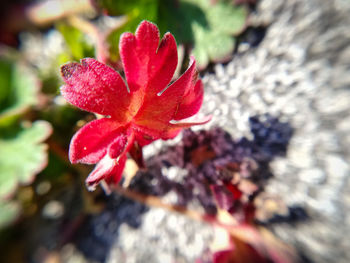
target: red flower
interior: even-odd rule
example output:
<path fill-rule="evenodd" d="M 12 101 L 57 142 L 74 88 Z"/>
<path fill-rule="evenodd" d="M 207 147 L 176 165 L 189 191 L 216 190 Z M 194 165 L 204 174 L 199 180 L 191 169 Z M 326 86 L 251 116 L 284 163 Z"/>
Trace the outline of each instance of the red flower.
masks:
<path fill-rule="evenodd" d="M 179 122 L 197 113 L 202 103 L 203 97 L 203 87 L 195 68 L 195 60 L 191 57 L 190 66 L 181 77 L 169 85 L 177 65 L 177 47 L 173 35 L 166 33 L 160 43 L 159 30 L 155 25 L 147 21 L 143 21 L 137 29 L 135 35 L 125 32 L 121 37 L 119 45 L 120 54 L 124 69 L 126 81 L 113 69 L 91 58 L 82 59 L 80 63 L 69 63 L 62 66 L 61 71 L 65 84 L 61 89 L 61 93 L 68 102 L 84 110 L 106 116 L 88 123 L 75 134 L 70 144 L 69 157 L 72 163 L 98 164 L 86 180 L 87 186 L 92 190 L 101 180 L 105 180 L 109 183 L 119 183 L 126 160 L 126 155 L 129 151 L 134 159 L 138 159 L 138 164 L 142 163 L 142 147 L 158 139 L 166 140 L 175 137 L 183 128 L 208 122 L 210 117 L 198 121 L 184 122 Z"/>

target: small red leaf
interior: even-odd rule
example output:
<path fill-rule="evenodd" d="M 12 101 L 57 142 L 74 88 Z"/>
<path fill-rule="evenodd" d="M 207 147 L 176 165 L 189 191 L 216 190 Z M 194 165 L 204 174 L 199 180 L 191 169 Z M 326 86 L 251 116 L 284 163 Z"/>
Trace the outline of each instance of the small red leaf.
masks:
<path fill-rule="evenodd" d="M 117 185 L 120 181 L 122 177 L 123 172 L 126 162 L 127 158 L 126 154 L 124 154 L 119 157 L 117 165 L 114 168 L 111 172 L 111 173 L 107 175 L 107 177 L 106 182 L 109 184 L 113 184 Z"/>
<path fill-rule="evenodd" d="M 116 137 L 114 141 L 109 145 L 108 150 L 108 155 L 112 158 L 116 158 L 120 156 L 126 148 L 127 144 L 127 139 L 128 141 L 127 135 L 123 134 L 119 135 L 121 136 Z"/>
<path fill-rule="evenodd" d="M 138 91 L 144 95 L 149 92 L 154 95 L 161 91 L 171 80 L 177 65 L 177 48 L 175 40 L 171 34 L 166 34 L 159 45 L 159 29 L 153 24 L 144 20 L 137 29 L 135 36 L 130 33 L 124 33 L 121 37 L 119 46 L 120 54 L 123 63 L 126 79 L 131 93 L 132 92 Z"/>
<path fill-rule="evenodd" d="M 171 121 L 171 125 L 170 128 L 187 128 L 196 125 L 201 125 L 209 122 L 212 118 L 212 116 L 211 115 L 200 118 L 196 115 L 195 116 L 179 121 L 174 121 L 176 120 Z"/>
<path fill-rule="evenodd" d="M 233 195 L 225 186 L 221 185 L 211 185 L 210 187 L 211 189 L 218 206 L 222 209 L 228 211 L 235 205 L 235 200 Z"/>
<path fill-rule="evenodd" d="M 126 158 L 127 160 L 126 154 L 122 154 L 119 159 L 114 159 L 110 158 L 107 154 L 100 162 L 99 161 L 95 168 L 89 175 L 86 180 L 86 183 L 87 187 L 90 191 L 95 190 L 96 186 L 100 183 L 100 181 L 104 180 L 109 183 L 113 183 L 117 184 L 120 181 L 123 170 L 125 166 Z"/>
<path fill-rule="evenodd" d="M 145 126 L 145 127 L 138 125 L 133 128 L 134 129 L 135 139 L 139 144 L 141 146 L 145 146 L 158 139 L 169 140 L 167 139 L 172 139 L 178 135 L 181 131 L 182 128 L 166 129 L 168 130 L 163 131 L 153 130 L 148 127 Z"/>
<path fill-rule="evenodd" d="M 218 252 L 213 253 L 213 259 L 212 257 L 213 263 L 233 263 L 237 262 L 232 260 L 232 259 L 234 252 L 234 248 L 229 248 L 229 249 L 217 251 Z"/>
<path fill-rule="evenodd" d="M 65 99 L 74 105 L 84 110 L 98 113 L 104 115 L 112 115 L 115 121 L 123 122 L 126 121 L 127 114 L 130 101 L 130 96 L 123 80 L 118 73 L 109 67 L 91 58 L 81 59 L 81 64 L 77 63 L 69 63 L 62 66 L 61 71 L 63 78 L 66 83 L 61 89 L 61 92 Z"/>
<path fill-rule="evenodd" d="M 239 190 L 237 186 L 230 183 L 226 183 L 228 184 L 225 184 L 226 188 L 232 193 L 233 197 L 234 200 L 238 200 L 242 197 L 243 193 Z"/>
<path fill-rule="evenodd" d="M 76 133 L 72 139 L 70 146 L 69 155 L 70 160 L 73 164 L 78 162 L 91 164 L 97 162 L 103 158 L 107 151 L 107 148 L 113 143 L 119 140 L 119 137 L 124 137 L 124 127 L 122 127 L 117 123 L 113 120 L 108 118 L 102 118 L 104 119 L 95 120 L 87 124 Z M 115 147 L 113 147 L 113 153 L 116 153 Z"/>
<path fill-rule="evenodd" d="M 197 74 L 195 66 L 195 63 L 192 59 L 191 64 L 184 74 L 171 85 L 167 87 L 157 94 L 157 96 L 147 96 L 144 101 L 143 105 L 140 109 L 138 113 L 135 117 L 135 121 L 138 125 L 142 126 L 151 127 L 161 133 L 167 129 L 170 125 L 170 121 L 174 118 L 174 116 L 177 112 L 180 103 L 185 93 L 186 92 L 190 93 L 197 80 Z M 189 114 L 190 117 L 193 114 Z"/>
<path fill-rule="evenodd" d="M 172 34 L 166 33 L 160 43 L 154 63 L 158 69 L 157 73 L 150 83 L 150 89 L 153 85 L 157 85 L 153 92 L 156 93 L 161 92 L 169 83 L 172 79 L 176 69 L 178 62 L 177 45 L 175 40 Z"/>
<path fill-rule="evenodd" d="M 180 105 L 176 114 L 173 119 L 175 120 L 179 120 L 187 118 L 197 113 L 199 110 L 202 104 L 203 100 L 203 85 L 201 81 L 202 80 L 197 80 L 196 84 L 195 85 L 192 89 L 188 89 L 187 91 L 184 95 Z"/>

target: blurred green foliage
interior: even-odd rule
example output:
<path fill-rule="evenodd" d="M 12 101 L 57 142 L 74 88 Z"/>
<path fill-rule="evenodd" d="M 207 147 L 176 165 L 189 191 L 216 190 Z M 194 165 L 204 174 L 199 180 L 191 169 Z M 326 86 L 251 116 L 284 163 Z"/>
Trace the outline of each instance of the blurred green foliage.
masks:
<path fill-rule="evenodd" d="M 80 30 L 64 21 L 60 21 L 56 23 L 56 28 L 62 35 L 68 48 L 67 53 L 61 55 L 68 56 L 63 59 L 63 63 L 71 60 L 79 60 L 84 57 L 94 57 L 94 48 L 91 44 L 87 43 L 84 33 L 80 31 Z"/>
<path fill-rule="evenodd" d="M 28 127 L 17 127 L 11 126 L 6 132 L 2 131 L 2 138 L 0 138 L 0 198 L 4 198 L 11 195 L 19 183 L 25 184 L 34 180 L 33 176 L 43 168 L 47 164 L 46 151 L 47 147 L 43 144 L 40 143 L 47 138 L 51 131 L 51 127 L 47 122 L 41 121 L 37 121 Z"/>
<path fill-rule="evenodd" d="M 1 201 L 0 199 L 0 229 L 5 226 L 12 222 L 12 221 L 18 217 L 20 210 L 19 204 L 13 201 Z"/>
<path fill-rule="evenodd" d="M 17 61 L 12 61 L 6 58 L 0 58 L 0 127 L 6 126 L 29 107 L 37 103 L 37 94 L 39 90 L 39 81 L 33 72 L 21 62 Z"/>
<path fill-rule="evenodd" d="M 122 33 L 127 32 L 134 32 L 139 24 L 143 20 L 148 20 L 154 22 L 158 22 L 158 15 L 159 3 L 162 1 L 156 0 L 130 0 L 132 1 L 124 0 L 120 1 L 106 0 L 97 1 L 99 3 L 97 4 L 107 11 L 109 15 L 126 15 L 126 20 L 121 26 L 116 28 L 109 33 L 107 37 L 107 41 L 109 44 L 110 60 L 115 61 L 119 59 L 119 52 L 118 47 L 119 39 Z"/>
<path fill-rule="evenodd" d="M 39 102 L 39 98 L 40 80 L 32 69 L 21 59 L 18 53 L 10 49 L 6 49 L 6 53 L 0 57 L 0 228 L 15 218 L 20 210 L 20 204 L 11 199 L 18 185 L 31 183 L 34 179 L 36 174 L 45 167 L 47 162 L 46 151 L 46 146 L 40 142 L 47 138 L 51 131 L 51 127 L 49 123 L 41 121 L 37 121 L 32 123 L 24 118 L 25 114 L 31 106 L 36 106 Z"/>
<path fill-rule="evenodd" d="M 37 121 L 32 124 L 28 123 L 21 125 L 12 125 L 1 129 L 0 146 L 0 202 L 5 200 L 11 197 L 19 184 L 26 184 L 31 183 L 34 179 L 36 174 L 46 166 L 47 162 L 46 145 L 42 143 L 51 133 L 51 127 L 49 123 L 42 121 Z M 7 218 L 9 218 L 9 212 L 15 209 L 10 210 L 10 206 L 3 204 L 0 208 L 6 209 L 7 213 L 0 210 L 0 214 L 7 214 Z M 26 124 L 30 126 L 26 128 Z M 16 214 L 12 212 L 11 215 Z"/>
<path fill-rule="evenodd" d="M 246 13 L 244 9 L 236 7 L 231 4 L 222 1 L 218 1 L 214 6 L 210 1 L 204 0 L 188 0 L 188 3 L 197 4 L 199 9 L 205 14 L 205 24 L 198 19 L 193 19 L 188 26 L 192 29 L 194 46 L 193 53 L 197 60 L 200 68 L 205 68 L 210 61 L 219 61 L 226 60 L 234 50 L 235 39 L 233 36 L 238 34 L 243 28 L 245 24 Z M 184 14 L 190 9 L 184 8 Z M 186 16 L 193 17 L 189 12 Z"/>

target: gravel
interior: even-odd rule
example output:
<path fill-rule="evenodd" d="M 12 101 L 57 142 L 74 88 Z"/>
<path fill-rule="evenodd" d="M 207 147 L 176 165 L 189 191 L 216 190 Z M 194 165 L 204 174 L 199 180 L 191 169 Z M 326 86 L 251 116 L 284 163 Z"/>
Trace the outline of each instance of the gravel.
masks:
<path fill-rule="evenodd" d="M 241 51 L 228 65 L 215 65 L 215 74 L 206 74 L 203 78 L 206 90 L 203 113 L 213 113 L 214 119 L 206 127 L 219 126 L 230 132 L 236 140 L 243 136 L 250 137 L 248 118 L 257 114 L 269 113 L 286 121 L 294 128 L 294 133 L 289 145 L 286 157 L 276 159 L 270 164 L 274 177 L 267 183 L 265 191 L 272 193 L 281 194 L 285 202 L 290 206 L 302 206 L 309 216 L 308 222 L 300 223 L 296 226 L 278 224 L 271 227 L 280 238 L 295 246 L 312 262 L 350 262 L 350 250 L 344 249 L 350 245 L 349 204 L 350 193 L 349 182 L 349 144 L 350 120 L 348 116 L 350 112 L 350 80 L 347 72 L 350 68 L 350 21 L 349 17 L 350 5 L 348 1 L 301 1 L 297 0 L 281 1 L 264 0 L 258 5 L 257 12 L 252 18 L 252 22 L 258 24 L 264 23 L 269 25 L 265 38 L 257 48 Z"/>

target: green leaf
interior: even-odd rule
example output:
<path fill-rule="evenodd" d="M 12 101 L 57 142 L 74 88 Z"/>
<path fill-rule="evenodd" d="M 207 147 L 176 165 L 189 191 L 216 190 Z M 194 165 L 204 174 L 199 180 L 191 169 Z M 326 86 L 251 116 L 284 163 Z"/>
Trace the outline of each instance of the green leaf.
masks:
<path fill-rule="evenodd" d="M 36 76 L 35 76 L 31 70 L 22 63 L 2 58 L 0 58 L 0 120 L 0 126 L 6 125 L 14 118 L 26 110 L 30 106 L 35 105 L 38 101 L 38 96 L 37 96 L 40 83 Z"/>
<path fill-rule="evenodd" d="M 4 60 L 0 60 L 0 105 L 4 105 L 5 104 L 10 91 L 9 87 L 11 86 L 11 78 L 12 66 L 9 62 Z M 0 107 L 4 107 L 2 106 L 0 106 Z"/>
<path fill-rule="evenodd" d="M 20 210 L 20 208 L 17 202 L 4 202 L 0 201 L 0 229 L 4 228 L 5 227 L 18 217 Z"/>
<path fill-rule="evenodd" d="M 120 1 L 106 0 L 97 1 L 99 6 L 107 10 L 109 14 L 116 15 L 120 15 L 122 14 L 126 16 L 126 21 L 120 26 L 114 29 L 106 36 L 106 40 L 109 45 L 110 60 L 115 63 L 119 58 L 119 51 L 118 47 L 119 39 L 122 33 L 126 32 L 130 32 L 134 33 L 137 27 L 142 20 L 147 20 L 152 22 L 157 23 L 158 17 L 158 7 L 159 3 L 158 0 L 124 0 Z"/>
<path fill-rule="evenodd" d="M 199 23 L 203 28 L 208 27 L 207 19 L 203 9 L 198 6 L 197 3 L 185 0 L 178 1 L 170 0 L 165 0 L 160 2 L 159 11 L 160 9 L 158 25 L 162 33 L 171 32 L 175 37 L 178 43 L 194 43 L 194 34 L 192 26 L 195 23 Z"/>
<path fill-rule="evenodd" d="M 50 124 L 44 121 L 36 121 L 29 127 L 13 127 L 0 130 L 1 137 L 0 140 L 0 199 L 8 198 L 15 190 L 18 184 L 30 184 L 34 179 L 36 174 L 42 170 L 47 164 L 47 152 L 46 154 L 47 146 L 41 142 L 46 139 L 51 132 L 51 128 Z"/>
<path fill-rule="evenodd" d="M 106 11 L 109 15 L 115 16 L 129 14 L 133 13 L 133 14 L 137 16 L 141 15 L 146 15 L 147 13 L 151 16 L 157 13 L 157 9 L 154 8 L 158 6 L 158 0 L 117 0 L 119 1 L 111 0 L 95 0 L 97 6 L 101 8 Z"/>
<path fill-rule="evenodd" d="M 208 23 L 208 27 L 204 28 L 200 23 L 193 24 L 193 28 L 195 40 L 195 43 L 193 51 L 194 55 L 197 53 L 206 53 L 207 57 L 198 57 L 198 64 L 200 68 L 205 67 L 209 61 L 220 61 L 224 60 L 233 52 L 235 40 L 232 36 L 241 31 L 245 23 L 246 17 L 246 13 L 243 8 L 237 7 L 223 1 L 220 1 L 214 5 L 210 5 L 210 1 L 203 0 L 197 1 L 206 14 Z"/>
<path fill-rule="evenodd" d="M 178 42 L 193 43 L 193 54 L 195 55 L 199 68 L 205 68 L 210 61 L 221 61 L 227 59 L 233 51 L 235 42 L 234 36 L 241 31 L 245 24 L 247 14 L 244 8 L 235 6 L 228 1 L 217 1 L 213 3 L 209 0 L 181 0 L 176 4 L 171 0 L 161 2 L 160 25 L 163 31 L 169 31 L 174 34 Z M 167 19 L 168 23 L 165 22 Z"/>
<path fill-rule="evenodd" d="M 80 31 L 80 30 L 65 22 L 61 21 L 56 24 L 56 28 L 62 35 L 65 40 L 66 43 L 69 50 L 68 50 L 71 55 L 71 59 L 75 60 L 79 60 L 84 57 L 93 57 L 94 55 L 94 49 L 92 45 L 88 43 L 87 42 L 84 33 Z"/>

